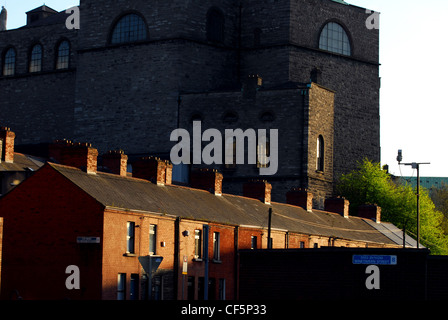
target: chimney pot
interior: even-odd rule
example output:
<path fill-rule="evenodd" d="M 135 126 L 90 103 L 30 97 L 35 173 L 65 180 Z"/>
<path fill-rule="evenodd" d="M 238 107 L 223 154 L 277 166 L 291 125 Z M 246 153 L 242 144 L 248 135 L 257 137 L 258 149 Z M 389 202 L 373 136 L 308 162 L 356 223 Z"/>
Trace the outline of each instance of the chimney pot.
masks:
<path fill-rule="evenodd" d="M 243 195 L 246 197 L 260 200 L 261 201 L 266 204 L 270 204 L 271 200 L 271 197 L 272 185 L 268 182 L 264 180 L 254 180 L 244 183 L 243 188 Z"/>
<path fill-rule="evenodd" d="M 287 204 L 288 204 L 301 207 L 310 212 L 312 211 L 312 208 L 313 194 L 306 189 L 298 188 L 294 188 L 287 192 L 286 197 Z"/>
<path fill-rule="evenodd" d="M 1 160 L 7 163 L 13 163 L 14 161 L 14 147 L 15 133 L 11 131 L 11 129 L 7 127 L 1 127 L 0 130 L 0 140 L 2 141 Z"/>
<path fill-rule="evenodd" d="M 325 211 L 336 213 L 337 213 L 346 218 L 350 217 L 349 216 L 349 201 L 343 197 L 335 197 L 333 198 L 329 198 L 325 200 Z"/>
<path fill-rule="evenodd" d="M 222 196 L 222 184 L 223 176 L 221 173 L 214 169 L 200 168 L 202 169 L 198 169 L 192 170 L 190 177 L 190 183 L 191 187 L 199 189 L 208 191 L 218 196 Z"/>

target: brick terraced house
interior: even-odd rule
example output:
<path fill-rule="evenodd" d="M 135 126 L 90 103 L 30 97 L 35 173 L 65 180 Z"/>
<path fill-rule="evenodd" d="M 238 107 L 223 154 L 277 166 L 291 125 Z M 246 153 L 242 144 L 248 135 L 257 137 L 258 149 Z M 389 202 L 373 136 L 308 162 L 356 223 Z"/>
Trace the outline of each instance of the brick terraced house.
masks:
<path fill-rule="evenodd" d="M 132 177 L 126 169 L 128 157 L 122 151 L 107 152 L 99 163 L 98 150 L 87 144 L 64 140 L 56 142 L 49 147 L 53 158 L 31 176 L 0 198 L 0 222 L 3 220 L 1 274 L 1 299 L 82 299 L 86 300 L 149 299 L 148 290 L 152 299 L 203 299 L 207 281 L 208 299 L 237 299 L 239 279 L 238 250 L 267 248 L 269 234 L 271 247 L 279 249 L 294 248 L 349 247 L 372 248 L 397 248 L 402 246 L 401 231 L 390 224 L 381 222 L 380 208 L 366 205 L 358 217 L 348 216 L 348 201 L 342 198 L 326 199 L 327 211 L 312 209 L 312 193 L 299 189 L 290 190 L 287 195 L 287 204 L 271 201 L 271 185 L 265 181 L 251 181 L 244 186 L 244 196 L 223 193 L 223 175 L 215 170 L 203 169 L 192 171 L 192 187 L 172 185 L 172 165 L 165 160 L 153 157 L 142 157 L 133 167 Z M 162 262 L 149 280 L 138 257 L 163 257 Z M 65 283 L 70 275 L 66 271 L 69 266 L 79 267 L 80 289 L 69 289 Z"/>
<path fill-rule="evenodd" d="M 80 29 L 68 29 L 65 24 L 70 15 L 64 11 L 58 12 L 44 5 L 27 12 L 27 24 L 20 28 L 0 32 L 0 122 L 22 133 L 16 143 L 21 146 L 48 143 L 61 138 L 75 141 L 90 141 L 102 153 L 120 148 L 125 150 L 131 162 L 143 155 L 160 157 L 168 161 L 174 142 L 170 141 L 170 133 L 177 128 L 191 129 L 193 120 L 201 120 L 203 129 L 279 129 L 279 170 L 275 175 L 263 177 L 273 186 L 272 199 L 284 203 L 286 192 L 292 187 L 306 188 L 314 194 L 314 207 L 324 209 L 324 199 L 332 195 L 334 182 L 340 174 L 352 170 L 358 161 L 366 157 L 374 161 L 380 161 L 379 72 L 379 30 L 365 27 L 371 12 L 339 0 L 276 0 L 266 1 L 244 0 L 211 0 L 195 1 L 175 0 L 151 2 L 139 1 L 80 0 Z M 223 187 L 225 192 L 242 194 L 244 182 L 259 178 L 257 164 L 226 166 L 217 164 L 207 166 L 222 172 L 227 182 Z M 190 171 L 201 165 L 174 165 L 173 182 L 188 184 Z"/>

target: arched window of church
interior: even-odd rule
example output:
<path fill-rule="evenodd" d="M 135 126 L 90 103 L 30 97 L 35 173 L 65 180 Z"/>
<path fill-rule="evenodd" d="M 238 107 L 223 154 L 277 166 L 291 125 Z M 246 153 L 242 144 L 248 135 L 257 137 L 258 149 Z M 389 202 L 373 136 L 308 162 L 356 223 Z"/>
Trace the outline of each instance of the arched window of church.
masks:
<path fill-rule="evenodd" d="M 349 56 L 351 55 L 351 47 L 349 38 L 346 32 L 343 27 L 339 24 L 335 22 L 328 22 L 323 29 L 320 35 L 319 44 L 320 49 L 332 52 Z"/>
<path fill-rule="evenodd" d="M 317 153 L 316 170 L 319 171 L 323 172 L 324 170 L 324 140 L 322 136 L 320 135 L 317 140 Z"/>
<path fill-rule="evenodd" d="M 121 17 L 115 25 L 113 29 L 110 41 L 112 44 L 116 44 L 129 43 L 146 40 L 148 37 L 147 25 L 143 18 L 136 14 L 132 13 Z"/>
<path fill-rule="evenodd" d="M 29 72 L 33 73 L 42 71 L 42 66 L 43 52 L 42 47 L 39 43 L 32 48 L 30 58 L 29 68 Z"/>
<path fill-rule="evenodd" d="M 67 40 L 63 40 L 59 45 L 57 49 L 57 54 L 56 69 L 65 69 L 69 68 L 70 56 L 70 44 Z"/>
<path fill-rule="evenodd" d="M 3 76 L 10 76 L 15 74 L 16 58 L 16 52 L 14 48 L 9 48 L 4 55 L 3 60 Z"/>
<path fill-rule="evenodd" d="M 224 40 L 224 29 L 225 21 L 223 12 L 217 8 L 211 8 L 207 14 L 207 24 L 206 26 L 207 40 L 213 42 L 222 43 Z"/>

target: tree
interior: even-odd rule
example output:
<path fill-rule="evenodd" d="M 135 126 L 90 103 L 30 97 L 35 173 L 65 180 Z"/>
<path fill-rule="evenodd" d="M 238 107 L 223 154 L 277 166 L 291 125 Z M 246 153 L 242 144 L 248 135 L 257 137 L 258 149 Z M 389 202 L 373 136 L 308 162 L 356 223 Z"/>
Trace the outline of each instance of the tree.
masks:
<path fill-rule="evenodd" d="M 386 222 L 390 222 L 414 236 L 417 234 L 417 207 L 416 190 L 409 184 L 402 185 L 394 182 L 391 175 L 381 168 L 380 164 L 364 159 L 354 171 L 342 176 L 337 184 L 337 192 L 350 201 L 350 209 L 351 215 L 357 216 L 357 208 L 363 204 L 376 204 L 382 208 L 382 220 Z M 442 230 L 443 214 L 435 209 L 435 206 L 426 189 L 420 187 L 420 242 L 425 246 L 430 249 L 432 254 L 448 254 L 448 237 Z"/>
<path fill-rule="evenodd" d="M 443 213 L 444 217 L 442 224 L 443 229 L 445 234 L 448 234 L 448 184 L 442 182 L 441 186 L 437 187 L 432 187 L 430 190 L 430 196 L 434 203 L 437 210 Z"/>

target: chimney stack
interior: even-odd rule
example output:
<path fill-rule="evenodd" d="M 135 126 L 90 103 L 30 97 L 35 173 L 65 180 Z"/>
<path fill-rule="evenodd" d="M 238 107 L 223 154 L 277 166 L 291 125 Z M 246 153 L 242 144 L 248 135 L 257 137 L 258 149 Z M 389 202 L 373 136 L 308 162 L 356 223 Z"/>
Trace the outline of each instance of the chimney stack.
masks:
<path fill-rule="evenodd" d="M 252 98 L 252 99 L 256 97 L 256 93 L 258 89 L 262 86 L 262 78 L 258 75 L 249 75 L 247 79 L 244 81 L 243 86 L 243 96 L 246 98 Z"/>
<path fill-rule="evenodd" d="M 367 205 L 362 205 L 358 207 L 358 216 L 363 218 L 370 219 L 371 219 L 377 222 L 377 223 L 381 223 L 381 209 L 382 208 L 377 205 L 373 204 L 365 204 Z"/>
<path fill-rule="evenodd" d="M 0 138 L 2 146 L 1 147 L 1 161 L 3 161 L 7 163 L 13 163 L 14 161 L 14 145 L 15 133 L 10 130 L 10 128 L 5 127 L 1 127 L 0 130 Z"/>
<path fill-rule="evenodd" d="M 7 11 L 5 7 L 3 6 L 2 5 L 2 9 L 0 13 L 0 32 L 2 31 L 6 31 L 7 29 Z"/>
<path fill-rule="evenodd" d="M 116 174 L 122 176 L 127 176 L 127 165 L 128 157 L 124 152 L 123 150 L 112 150 L 104 154 L 102 158 L 103 162 L 103 167 L 107 167 L 111 173 Z"/>
<path fill-rule="evenodd" d="M 140 159 L 133 163 L 132 168 L 132 177 L 148 180 L 159 185 L 170 185 L 172 182 L 172 171 L 173 165 L 168 161 L 162 160 L 156 157 L 145 157 Z"/>
<path fill-rule="evenodd" d="M 243 188 L 243 195 L 246 197 L 260 200 L 261 201 L 266 204 L 270 204 L 271 200 L 271 195 L 272 185 L 268 182 L 264 180 L 254 180 L 244 183 Z"/>
<path fill-rule="evenodd" d="M 310 212 L 312 211 L 312 207 L 313 195 L 312 193 L 305 189 L 299 188 L 292 188 L 288 193 L 287 191 L 286 198 L 287 204 L 288 204 L 301 207 Z"/>
<path fill-rule="evenodd" d="M 58 163 L 62 163 L 62 150 L 69 147 L 73 145 L 73 142 L 69 140 L 65 139 L 59 139 L 61 140 L 56 140 L 51 144 L 49 146 L 49 159 L 54 161 Z"/>
<path fill-rule="evenodd" d="M 93 148 L 91 144 L 87 143 L 73 143 L 69 141 L 65 140 L 60 140 L 54 144 L 50 148 L 50 153 L 57 161 L 58 159 L 61 164 L 78 168 L 90 174 L 97 174 L 97 162 L 98 152 L 96 148 Z"/>
<path fill-rule="evenodd" d="M 222 185 L 223 175 L 214 169 L 209 169 L 203 168 L 201 169 L 192 170 L 190 177 L 190 184 L 192 188 L 195 188 L 208 191 L 218 196 L 222 196 Z"/>
<path fill-rule="evenodd" d="M 330 198 L 325 200 L 325 211 L 336 213 L 337 213 L 344 217 L 344 218 L 348 218 L 349 216 L 349 201 L 342 197 L 337 197 L 333 198 Z"/>

